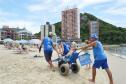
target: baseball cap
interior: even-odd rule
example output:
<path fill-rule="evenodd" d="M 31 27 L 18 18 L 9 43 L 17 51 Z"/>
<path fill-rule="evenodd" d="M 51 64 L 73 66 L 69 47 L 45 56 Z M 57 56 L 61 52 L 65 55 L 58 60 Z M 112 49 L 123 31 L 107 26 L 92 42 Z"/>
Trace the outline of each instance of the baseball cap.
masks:
<path fill-rule="evenodd" d="M 97 34 L 91 34 L 91 36 L 89 37 L 93 38 L 98 39 L 98 38 Z"/>

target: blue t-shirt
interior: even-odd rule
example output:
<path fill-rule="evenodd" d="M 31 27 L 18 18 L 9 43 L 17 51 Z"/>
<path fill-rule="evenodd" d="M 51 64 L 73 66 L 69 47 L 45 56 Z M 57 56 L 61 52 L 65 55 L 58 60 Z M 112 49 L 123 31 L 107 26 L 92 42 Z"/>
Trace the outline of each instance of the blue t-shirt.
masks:
<path fill-rule="evenodd" d="M 96 45 L 97 46 L 93 47 L 94 59 L 97 60 L 102 60 L 106 59 L 106 54 L 104 52 L 103 46 L 100 41 L 96 41 Z"/>
<path fill-rule="evenodd" d="M 78 58 L 79 53 L 77 53 L 76 49 L 69 58 L 69 62 L 72 63 L 76 63 L 76 59 Z"/>
<path fill-rule="evenodd" d="M 53 51 L 53 42 L 51 38 L 47 37 L 46 36 L 43 40 L 42 44 L 44 45 L 44 51 Z"/>
<path fill-rule="evenodd" d="M 68 44 L 64 43 L 63 44 L 64 51 L 63 54 L 66 55 L 70 50 L 70 46 Z"/>

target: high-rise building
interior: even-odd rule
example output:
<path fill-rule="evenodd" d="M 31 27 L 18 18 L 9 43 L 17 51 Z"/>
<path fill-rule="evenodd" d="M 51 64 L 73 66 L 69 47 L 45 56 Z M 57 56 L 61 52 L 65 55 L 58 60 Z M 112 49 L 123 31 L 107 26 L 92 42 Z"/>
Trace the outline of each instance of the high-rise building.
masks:
<path fill-rule="evenodd" d="M 55 25 L 52 25 L 52 33 L 55 34 Z"/>
<path fill-rule="evenodd" d="M 0 30 L 0 42 L 1 40 L 1 28 Z"/>
<path fill-rule="evenodd" d="M 41 41 L 45 36 L 44 26 L 42 24 L 40 27 L 41 37 Z"/>
<path fill-rule="evenodd" d="M 49 32 L 53 32 L 51 33 L 55 34 L 55 26 L 50 24 L 49 22 L 45 22 L 47 23 L 45 25 L 41 25 L 41 39 L 42 39 L 47 36 L 48 36 Z"/>
<path fill-rule="evenodd" d="M 45 36 L 48 36 L 49 31 L 50 27 L 50 25 L 45 25 Z"/>
<path fill-rule="evenodd" d="M 95 33 L 95 35 L 96 33 L 98 37 L 99 35 L 99 22 L 97 21 L 89 21 L 89 26 L 90 30 L 89 28 L 90 32 L 90 35 Z"/>
<path fill-rule="evenodd" d="M 62 32 L 62 39 L 67 40 L 76 39 L 80 38 L 80 16 L 79 9 L 77 8 L 72 8 L 74 9 L 69 9 L 62 11 L 62 30 L 61 28 Z"/>

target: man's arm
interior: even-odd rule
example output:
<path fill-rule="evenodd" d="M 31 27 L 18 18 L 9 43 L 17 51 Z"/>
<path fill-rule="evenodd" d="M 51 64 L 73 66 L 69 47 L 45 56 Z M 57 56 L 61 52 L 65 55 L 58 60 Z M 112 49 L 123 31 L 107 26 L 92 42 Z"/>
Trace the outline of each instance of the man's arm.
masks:
<path fill-rule="evenodd" d="M 70 50 L 66 55 L 66 56 L 70 56 L 73 52 L 73 50 L 71 48 Z"/>
<path fill-rule="evenodd" d="M 82 47 L 77 49 L 85 50 L 89 48 L 90 47 L 92 47 L 96 46 L 96 42 L 95 41 L 88 44 L 89 45 Z"/>
<path fill-rule="evenodd" d="M 56 45 L 52 45 L 53 49 L 58 53 L 59 53 L 56 47 Z"/>

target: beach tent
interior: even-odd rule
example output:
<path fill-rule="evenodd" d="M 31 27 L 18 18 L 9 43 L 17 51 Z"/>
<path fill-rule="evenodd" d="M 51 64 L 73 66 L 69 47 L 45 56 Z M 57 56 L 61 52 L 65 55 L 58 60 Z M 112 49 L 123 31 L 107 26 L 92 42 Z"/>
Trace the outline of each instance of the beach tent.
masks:
<path fill-rule="evenodd" d="M 37 39 L 32 39 L 28 42 L 31 44 L 41 44 L 41 40 Z"/>
<path fill-rule="evenodd" d="M 5 42 L 3 43 L 9 42 L 13 42 L 13 40 L 9 38 L 7 38 L 3 40 Z"/>

